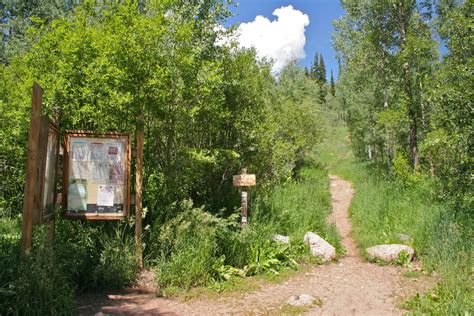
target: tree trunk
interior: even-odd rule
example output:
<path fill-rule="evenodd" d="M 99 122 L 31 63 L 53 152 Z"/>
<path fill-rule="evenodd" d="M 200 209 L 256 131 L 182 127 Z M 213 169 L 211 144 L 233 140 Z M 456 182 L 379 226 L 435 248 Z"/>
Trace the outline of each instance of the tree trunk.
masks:
<path fill-rule="evenodd" d="M 382 68 L 383 85 L 384 95 L 384 110 L 388 110 L 389 106 L 388 99 L 388 87 L 385 68 L 385 52 L 383 52 L 382 57 L 382 64 L 381 62 Z M 391 131 L 387 129 L 387 165 L 389 173 L 391 173 L 392 169 L 393 153 L 393 145 L 391 137 Z"/>
<path fill-rule="evenodd" d="M 410 79 L 410 66 L 408 62 L 403 63 L 403 75 L 405 91 L 407 95 L 408 99 L 408 115 L 410 119 L 409 136 L 409 143 L 411 158 L 412 166 L 416 171 L 419 167 L 419 162 L 417 145 L 417 115 L 415 110 L 415 106 L 413 98 L 413 94 Z M 403 0 L 400 0 L 398 4 L 399 17 L 400 37 L 400 47 L 403 52 L 406 41 L 407 19 L 406 11 Z"/>

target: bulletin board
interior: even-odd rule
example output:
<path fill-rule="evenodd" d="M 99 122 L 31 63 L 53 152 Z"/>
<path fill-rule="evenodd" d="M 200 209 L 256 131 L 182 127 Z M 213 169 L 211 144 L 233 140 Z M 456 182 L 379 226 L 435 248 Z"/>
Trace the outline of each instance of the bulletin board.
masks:
<path fill-rule="evenodd" d="M 56 188 L 57 184 L 57 175 L 59 159 L 60 134 L 58 126 L 47 117 L 42 116 L 40 122 L 40 133 L 38 151 L 38 182 L 35 201 L 36 202 L 34 216 L 34 223 L 37 224 L 46 223 L 50 218 L 54 216 L 56 202 L 57 192 Z"/>
<path fill-rule="evenodd" d="M 117 220 L 128 216 L 130 204 L 130 138 L 129 134 L 109 133 L 100 133 L 69 131 L 64 136 L 63 206 L 63 217 L 73 219 L 100 220 Z"/>

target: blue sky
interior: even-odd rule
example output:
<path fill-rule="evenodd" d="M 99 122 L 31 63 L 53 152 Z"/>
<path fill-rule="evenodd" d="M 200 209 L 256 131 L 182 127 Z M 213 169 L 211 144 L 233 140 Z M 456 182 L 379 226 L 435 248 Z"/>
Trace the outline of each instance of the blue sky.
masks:
<path fill-rule="evenodd" d="M 331 34 L 334 30 L 331 22 L 344 14 L 339 0 L 273 0 L 238 0 L 239 6 L 229 8 L 236 15 L 228 20 L 227 25 L 246 23 L 254 21 L 256 16 L 260 15 L 272 21 L 278 18 L 271 13 L 276 9 L 290 5 L 296 10 L 300 11 L 309 16 L 309 24 L 305 28 L 305 32 L 306 42 L 304 48 L 306 57 L 300 61 L 300 64 L 309 68 L 313 60 L 315 52 L 322 53 L 325 61 L 328 78 L 332 67 L 334 72 L 334 76 L 337 77 L 338 66 L 335 57 L 335 53 L 331 45 Z"/>

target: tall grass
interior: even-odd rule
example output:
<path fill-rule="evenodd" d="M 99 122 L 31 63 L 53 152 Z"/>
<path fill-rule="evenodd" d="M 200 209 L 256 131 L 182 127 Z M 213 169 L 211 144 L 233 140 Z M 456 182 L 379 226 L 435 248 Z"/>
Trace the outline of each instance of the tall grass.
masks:
<path fill-rule="evenodd" d="M 307 161 L 307 165 L 300 172 L 298 181 L 282 184 L 266 195 L 258 199 L 255 205 L 252 222 L 255 225 L 262 225 L 271 229 L 274 234 L 276 233 L 290 236 L 292 240 L 302 242 L 304 234 L 309 231 L 315 232 L 335 246 L 339 253 L 342 250 L 338 233 L 334 225 L 328 225 L 326 221 L 327 217 L 331 212 L 331 200 L 329 190 L 329 183 L 327 170 L 318 165 Z"/>
<path fill-rule="evenodd" d="M 455 212 L 446 201 L 438 200 L 431 179 L 419 176 L 411 182 L 402 181 L 383 175 L 375 164 L 356 161 L 350 150 L 350 145 L 346 130 L 341 128 L 329 134 L 318 157 L 328 168 L 330 172 L 352 181 L 356 191 L 350 210 L 350 215 L 354 228 L 354 235 L 362 250 L 373 245 L 384 243 L 400 243 L 399 235 L 404 234 L 412 237 L 409 242 L 414 248 L 418 257 L 423 261 L 425 269 L 430 271 L 435 270 L 442 276 L 441 281 L 432 292 L 419 296 L 408 302 L 406 306 L 412 308 L 415 313 L 444 314 L 463 314 L 474 310 L 472 269 L 473 249 L 473 229 L 472 222 L 462 215 L 462 211 Z"/>
<path fill-rule="evenodd" d="M 181 213 L 158 230 L 152 231 L 150 240 L 154 241 L 149 247 L 150 255 L 148 260 L 154 261 L 160 286 L 173 289 L 177 287 L 187 289 L 193 286 L 208 285 L 237 276 L 251 275 L 265 273 L 277 273 L 281 268 L 290 266 L 297 267 L 297 261 L 305 261 L 308 251 L 303 244 L 303 237 L 306 232 L 312 231 L 320 235 L 336 247 L 337 251 L 341 251 L 340 240 L 335 227 L 327 224 L 325 219 L 331 210 L 329 187 L 327 172 L 319 166 L 310 164 L 299 172 L 299 180 L 279 185 L 269 191 L 250 191 L 249 226 L 242 228 L 238 222 L 240 210 L 236 210 L 233 215 L 227 218 L 210 214 L 201 208 L 194 208 L 189 201 L 181 204 Z M 288 235 L 292 242 L 288 245 L 281 245 L 271 239 L 276 234 Z"/>
<path fill-rule="evenodd" d="M 28 258 L 21 260 L 19 254 L 20 226 L 18 221 L 2 218 L 0 222 L 0 293 L 0 315 L 32 315 L 73 314 L 75 306 L 74 300 L 76 292 L 120 287 L 132 283 L 135 278 L 136 268 L 133 252 L 132 236 L 129 225 L 125 222 L 104 224 L 76 222 L 57 220 L 56 242 L 53 248 L 45 245 L 46 229 L 42 226 L 34 226 L 34 237 L 32 250 Z"/>

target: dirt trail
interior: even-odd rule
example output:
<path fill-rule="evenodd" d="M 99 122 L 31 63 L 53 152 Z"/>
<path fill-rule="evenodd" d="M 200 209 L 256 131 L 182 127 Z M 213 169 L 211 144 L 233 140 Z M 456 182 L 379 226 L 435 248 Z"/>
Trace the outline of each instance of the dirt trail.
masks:
<path fill-rule="evenodd" d="M 335 223 L 341 235 L 346 254 L 339 262 L 311 267 L 307 272 L 299 274 L 279 284 L 265 284 L 258 290 L 244 294 L 238 293 L 232 296 L 226 296 L 215 299 L 200 298 L 186 302 L 176 299 L 156 298 L 153 291 L 147 291 L 143 287 L 114 295 L 82 297 L 79 301 L 78 311 L 82 314 L 162 315 L 245 315 L 253 314 L 262 315 L 281 314 L 284 306 L 291 295 L 309 294 L 322 300 L 322 307 L 317 306 L 305 313 L 309 315 L 400 315 L 404 312 L 396 306 L 406 298 L 426 289 L 429 283 L 421 279 L 409 279 L 403 276 L 404 268 L 389 266 L 380 266 L 365 262 L 360 256 L 357 246 L 351 235 L 351 224 L 348 217 L 348 209 L 354 192 L 349 183 L 335 176 L 330 176 L 330 189 L 332 197 L 333 212 L 328 220 Z"/>

